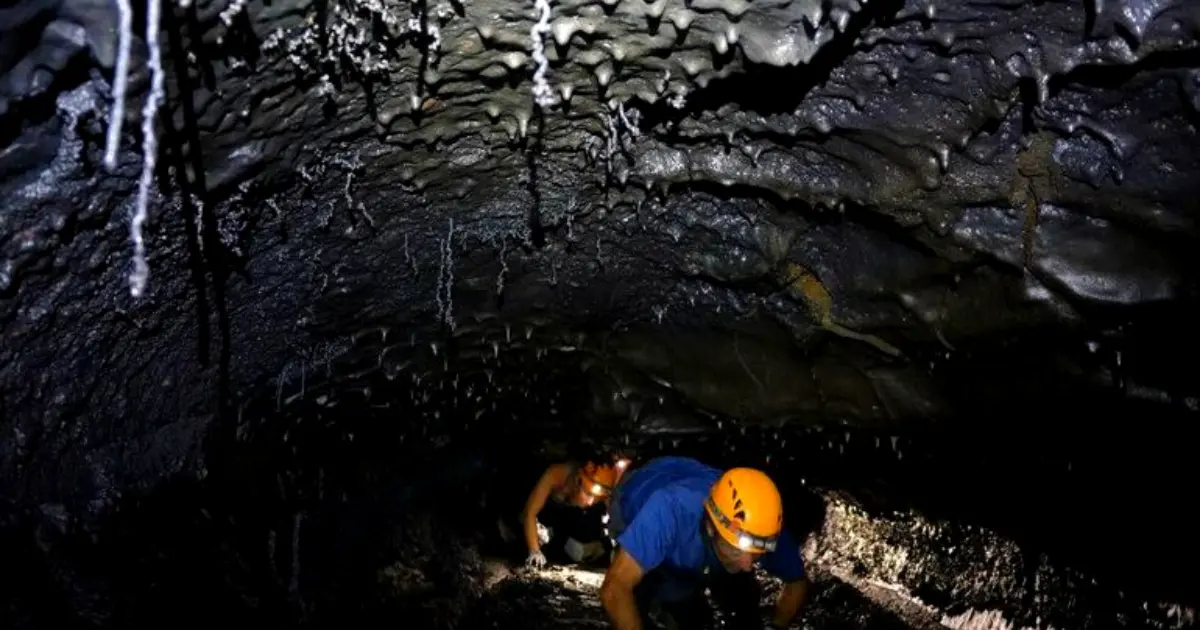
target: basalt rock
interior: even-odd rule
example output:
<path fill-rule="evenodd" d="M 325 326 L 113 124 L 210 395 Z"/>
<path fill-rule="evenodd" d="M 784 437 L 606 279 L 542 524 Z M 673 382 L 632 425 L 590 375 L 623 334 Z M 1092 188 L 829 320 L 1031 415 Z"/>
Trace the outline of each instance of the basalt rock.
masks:
<path fill-rule="evenodd" d="M 1116 479 L 1100 462 L 1145 461 L 1127 473 L 1157 501 L 1196 490 L 1178 479 L 1200 405 L 1193 357 L 1200 351 L 1197 237 L 1200 11 L 1186 1 L 1061 2 L 896 0 L 616 0 L 531 3 L 390 0 L 123 2 L 28 0 L 0 7 L 0 517 L 54 583 L 97 579 L 94 562 L 49 539 L 102 540 L 121 511 L 191 483 L 220 526 L 279 534 L 303 511 L 317 524 L 330 495 L 361 496 L 378 481 L 406 497 L 435 492 L 393 481 L 451 451 L 470 463 L 456 480 L 475 485 L 506 456 L 573 442 L 658 453 L 681 447 L 787 465 L 786 476 L 822 480 L 867 501 L 886 495 L 925 512 L 945 507 L 954 472 L 859 483 L 850 461 L 898 467 L 909 444 L 944 453 L 980 447 L 1005 466 L 1001 445 L 1030 456 L 1029 467 L 1078 464 L 1097 480 L 1072 505 L 1099 514 Z M 102 585 L 76 593 L 72 609 L 105 621 L 119 618 Z M 144 295 L 129 295 L 142 236 L 150 274 Z M 211 555 L 240 568 L 242 545 L 215 536 Z M 1187 538 L 1145 536 L 1146 541 L 1193 557 Z M 1049 486 L 1030 473 L 1005 500 Z M 243 574 L 273 584 L 260 557 Z M 166 512 L 187 522 L 199 511 L 174 505 Z M 352 456 L 381 465 L 322 465 Z M 994 598 L 1031 598 L 1027 585 Z M 942 499 L 902 501 L 897 490 Z M 470 455 L 483 442 L 504 454 Z M 954 522 L 993 518 L 954 513 Z"/>

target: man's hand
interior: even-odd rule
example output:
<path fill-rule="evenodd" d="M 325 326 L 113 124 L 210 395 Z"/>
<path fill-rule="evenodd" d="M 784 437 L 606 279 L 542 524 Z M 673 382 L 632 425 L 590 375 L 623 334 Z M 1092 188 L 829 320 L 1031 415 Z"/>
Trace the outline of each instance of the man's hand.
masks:
<path fill-rule="evenodd" d="M 809 582 L 806 577 L 794 581 L 785 583 L 779 594 L 773 617 L 768 624 L 768 628 L 775 630 L 786 629 L 798 612 L 803 606 L 807 598 Z"/>
<path fill-rule="evenodd" d="M 541 569 L 545 567 L 547 563 L 547 561 L 543 553 L 539 550 L 535 550 L 530 552 L 525 563 L 527 568 L 537 569 Z"/>

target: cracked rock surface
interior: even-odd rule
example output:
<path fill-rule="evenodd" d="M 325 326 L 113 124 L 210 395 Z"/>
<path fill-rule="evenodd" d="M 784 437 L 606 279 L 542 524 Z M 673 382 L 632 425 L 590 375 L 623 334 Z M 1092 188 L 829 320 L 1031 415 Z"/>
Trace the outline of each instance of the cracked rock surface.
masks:
<path fill-rule="evenodd" d="M 166 85 L 144 233 L 151 276 L 145 296 L 130 298 L 131 224 L 143 164 L 141 112 L 153 75 L 145 35 L 149 4 L 85 0 L 18 0 L 0 5 L 0 520 L 8 547 L 64 598 L 58 614 L 118 625 L 138 589 L 95 568 L 107 552 L 139 539 L 120 513 L 214 529 L 210 552 L 255 600 L 264 619 L 315 619 L 319 587 L 289 582 L 284 541 L 269 561 L 242 555 L 309 526 L 339 532 L 324 511 L 342 495 L 381 505 L 418 491 L 395 480 L 429 474 L 411 462 L 488 446 L 520 453 L 584 442 L 658 452 L 687 447 L 722 461 L 744 460 L 852 497 L 876 518 L 902 508 L 960 527 L 989 527 L 1027 551 L 984 581 L 1025 580 L 1018 586 L 976 591 L 921 565 L 886 570 L 861 559 L 829 574 L 861 595 L 868 574 L 937 607 L 938 624 L 991 623 L 989 609 L 1022 625 L 1189 624 L 1196 594 L 1168 577 L 1172 559 L 1200 560 L 1185 499 L 1197 491 L 1185 465 L 1197 438 L 1200 270 L 1200 6 L 1185 0 L 1044 1 L 858 0 L 564 0 L 560 2 L 321 0 L 164 2 L 157 30 Z M 1072 570 L 1165 613 L 1148 621 L 1067 585 L 1074 604 L 1045 609 L 1028 579 L 1074 581 Z M 434 577 L 412 558 L 391 576 L 468 594 L 479 567 Z M 464 456 L 463 482 L 501 474 L 494 456 Z M 102 163 L 115 111 L 124 123 L 113 169 Z M 124 109 L 112 108 L 121 68 L 128 69 Z M 456 568 L 481 562 L 464 549 Z M 1113 550 L 1117 539 L 1150 551 Z"/>

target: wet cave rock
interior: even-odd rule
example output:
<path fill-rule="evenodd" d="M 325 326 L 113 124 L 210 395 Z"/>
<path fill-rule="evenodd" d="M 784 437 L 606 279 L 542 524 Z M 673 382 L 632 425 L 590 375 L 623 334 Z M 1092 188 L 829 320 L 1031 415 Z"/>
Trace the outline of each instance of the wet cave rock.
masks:
<path fill-rule="evenodd" d="M 253 621 L 280 627 L 594 627 L 605 622 L 594 593 L 599 573 L 568 567 L 530 574 L 495 540 L 496 518 L 516 512 L 542 466 L 584 453 L 677 454 L 770 470 L 785 493 L 789 525 L 802 534 L 815 592 L 798 628 L 1180 628 L 1196 626 L 1197 496 L 1200 196 L 1200 5 L 1186 0 L 526 0 L 9 0 L 0 4 L 0 559 L 2 627 L 136 628 Z"/>

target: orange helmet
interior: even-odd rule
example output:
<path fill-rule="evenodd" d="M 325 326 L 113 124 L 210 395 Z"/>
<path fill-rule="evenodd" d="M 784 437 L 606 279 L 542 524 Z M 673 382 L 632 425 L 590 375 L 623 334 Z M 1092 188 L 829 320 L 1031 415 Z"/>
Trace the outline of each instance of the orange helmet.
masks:
<path fill-rule="evenodd" d="M 589 462 L 580 469 L 580 490 L 593 500 L 608 496 L 616 485 L 621 471 L 613 465 L 607 464 L 598 465 L 593 462 Z"/>
<path fill-rule="evenodd" d="M 747 468 L 734 468 L 725 472 L 712 487 L 710 495 L 705 504 L 706 511 L 714 526 L 724 540 L 738 549 L 751 553 L 759 554 L 774 550 L 783 524 L 782 500 L 776 485 L 763 471 Z"/>

